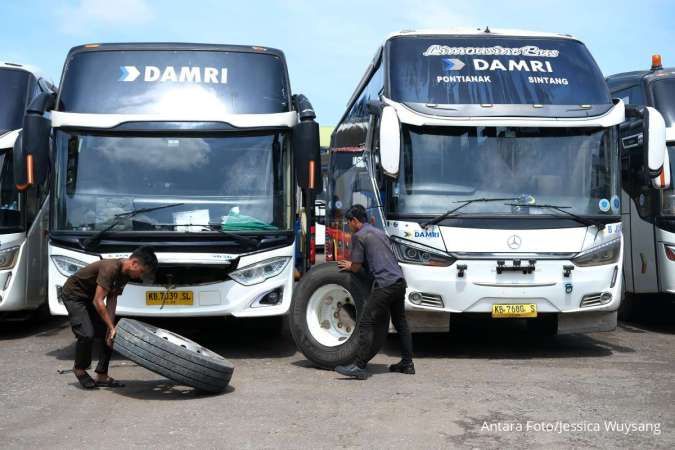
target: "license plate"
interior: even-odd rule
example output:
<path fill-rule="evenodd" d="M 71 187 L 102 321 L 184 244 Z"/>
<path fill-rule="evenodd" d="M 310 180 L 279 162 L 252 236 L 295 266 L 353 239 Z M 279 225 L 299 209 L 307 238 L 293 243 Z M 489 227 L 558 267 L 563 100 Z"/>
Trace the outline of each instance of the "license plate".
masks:
<path fill-rule="evenodd" d="M 536 304 L 494 304 L 492 307 L 492 318 L 532 318 L 537 317 L 537 311 Z"/>
<path fill-rule="evenodd" d="M 168 306 L 189 306 L 193 305 L 193 291 L 150 291 L 146 293 L 146 305 L 151 306 L 159 306 L 163 305 Z"/>

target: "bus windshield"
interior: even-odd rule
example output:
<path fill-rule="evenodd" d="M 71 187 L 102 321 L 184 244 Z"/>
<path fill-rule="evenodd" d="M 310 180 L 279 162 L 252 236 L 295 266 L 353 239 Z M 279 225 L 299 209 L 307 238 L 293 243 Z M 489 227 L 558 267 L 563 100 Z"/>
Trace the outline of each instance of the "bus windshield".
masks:
<path fill-rule="evenodd" d="M 0 230 L 7 232 L 8 229 L 22 229 L 21 217 L 19 209 L 19 198 L 18 191 L 15 186 L 12 159 L 12 150 L 5 150 L 0 153 Z"/>
<path fill-rule="evenodd" d="M 675 126 L 675 78 L 665 78 L 660 80 L 652 81 L 651 86 L 655 102 L 655 107 L 663 116 L 667 126 Z"/>
<path fill-rule="evenodd" d="M 620 200 L 618 162 L 613 129 L 568 128 L 458 127 L 429 128 L 408 126 L 403 128 L 403 144 L 400 175 L 395 183 L 389 210 L 400 215 L 435 216 L 453 207 L 453 202 L 474 198 L 518 198 L 530 203 L 566 206 L 571 213 L 590 216 L 619 214 Z M 510 206 L 504 202 L 473 203 L 462 209 L 461 214 L 500 215 L 530 215 L 551 214 L 551 210 L 543 208 L 522 208 Z"/>
<path fill-rule="evenodd" d="M 112 231 L 167 231 L 200 232 L 215 228 L 241 231 L 290 230 L 289 208 L 290 200 L 289 160 L 285 133 L 274 132 L 238 134 L 158 136 L 70 133 L 58 131 L 56 141 L 57 153 L 55 227 L 56 231 L 98 231 L 110 225 L 116 215 L 136 209 L 178 204 L 172 207 L 141 214 L 120 222 Z"/>
<path fill-rule="evenodd" d="M 74 54 L 68 62 L 64 73 L 58 108 L 66 112 L 121 114 L 195 114 L 202 113 L 259 114 L 289 111 L 289 93 L 284 62 L 275 55 L 247 52 L 205 51 L 112 50 Z"/>
<path fill-rule="evenodd" d="M 0 69 L 0 134 L 13 130 L 22 128 L 22 124 L 30 83 L 31 73 L 22 70 L 8 69 Z"/>
<path fill-rule="evenodd" d="M 576 40 L 559 38 L 509 37 L 488 35 L 484 36 L 423 36 L 407 36 L 394 38 L 389 41 L 390 96 L 393 100 L 408 103 L 467 105 L 489 104 L 494 105 L 611 105 L 610 95 L 601 71 L 584 45 Z"/>
<path fill-rule="evenodd" d="M 675 189 L 673 189 L 673 184 L 671 181 L 671 188 L 662 191 L 662 205 L 661 214 L 664 216 L 675 216 Z M 675 143 L 671 141 L 667 146 L 670 163 L 671 170 L 671 174 L 675 173 Z"/>

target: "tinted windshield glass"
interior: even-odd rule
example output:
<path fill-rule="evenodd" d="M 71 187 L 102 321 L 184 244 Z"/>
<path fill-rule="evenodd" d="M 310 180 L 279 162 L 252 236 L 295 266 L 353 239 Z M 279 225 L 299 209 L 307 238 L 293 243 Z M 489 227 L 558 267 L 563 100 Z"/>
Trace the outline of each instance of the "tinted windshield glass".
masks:
<path fill-rule="evenodd" d="M 31 85 L 30 80 L 32 76 L 31 74 L 22 70 L 4 69 L 0 69 L 0 134 L 7 131 L 21 128 L 28 95 Z"/>
<path fill-rule="evenodd" d="M 183 205 L 140 214 L 121 223 L 115 230 L 158 230 L 198 232 L 206 229 L 208 224 L 222 224 L 224 229 L 249 230 L 267 230 L 288 229 L 289 181 L 285 138 L 283 134 L 236 135 L 200 137 L 190 136 L 166 137 L 126 137 L 57 133 L 57 194 L 56 229 L 88 231 L 102 229 L 109 225 L 114 215 L 131 210 L 179 203 Z"/>
<path fill-rule="evenodd" d="M 21 218 L 19 210 L 19 199 L 18 192 L 15 186 L 12 162 L 12 150 L 0 153 L 0 229 L 6 232 L 8 228 L 19 229 L 22 227 Z"/>
<path fill-rule="evenodd" d="M 93 113 L 274 113 L 289 110 L 285 68 L 281 59 L 273 55 L 253 53 L 201 51 L 102 51 L 77 54 L 69 61 L 63 78 L 59 109 L 70 112 Z"/>
<path fill-rule="evenodd" d="M 570 212 L 586 215 L 619 214 L 618 162 L 612 131 L 592 129 L 518 128 L 485 127 L 432 129 L 407 127 L 403 131 L 403 149 L 400 174 L 393 195 L 393 212 L 404 214 L 439 214 L 455 206 L 454 201 L 476 198 L 518 198 L 540 204 L 552 204 L 571 207 Z M 503 204 L 510 202 L 474 203 L 462 209 L 465 214 L 550 214 L 556 211 L 531 208 L 514 208 Z"/>
<path fill-rule="evenodd" d="M 667 216 L 675 216 L 675 189 L 673 189 L 673 183 L 671 180 L 671 187 L 668 189 L 663 191 L 662 198 L 662 215 Z M 667 145 L 670 163 L 671 179 L 675 171 L 675 143 L 671 143 Z"/>
<path fill-rule="evenodd" d="M 666 79 L 658 80 L 651 83 L 651 86 L 653 93 L 657 110 L 662 114 L 668 127 L 675 125 L 675 78 L 668 78 Z"/>
<path fill-rule="evenodd" d="M 577 41 L 566 39 L 483 37 L 404 37 L 392 39 L 389 43 L 390 94 L 393 100 L 402 102 L 444 104 L 490 104 L 603 105 L 611 103 L 608 90 L 601 72 L 585 46 Z"/>

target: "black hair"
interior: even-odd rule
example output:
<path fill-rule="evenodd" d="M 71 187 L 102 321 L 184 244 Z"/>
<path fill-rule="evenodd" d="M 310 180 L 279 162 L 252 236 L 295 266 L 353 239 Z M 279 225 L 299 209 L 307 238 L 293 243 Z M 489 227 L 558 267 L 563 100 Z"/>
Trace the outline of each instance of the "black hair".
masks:
<path fill-rule="evenodd" d="M 349 221 L 353 218 L 357 220 L 362 223 L 367 223 L 368 221 L 365 206 L 358 204 L 353 204 L 345 214 L 345 218 Z"/>
<path fill-rule="evenodd" d="M 131 259 L 135 259 L 145 268 L 147 272 L 154 273 L 156 270 L 158 265 L 158 261 L 156 256 L 152 248 L 148 246 L 143 246 L 135 249 L 132 253 L 129 258 Z"/>

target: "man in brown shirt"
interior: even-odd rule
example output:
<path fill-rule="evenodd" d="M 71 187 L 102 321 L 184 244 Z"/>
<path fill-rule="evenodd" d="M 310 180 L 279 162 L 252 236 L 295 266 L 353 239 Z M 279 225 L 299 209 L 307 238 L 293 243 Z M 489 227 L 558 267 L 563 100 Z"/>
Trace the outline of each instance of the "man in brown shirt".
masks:
<path fill-rule="evenodd" d="M 107 375 L 112 349 L 112 344 L 115 334 L 114 322 L 117 299 L 130 279 L 139 280 L 146 275 L 154 273 L 157 266 L 157 257 L 149 247 L 139 247 L 127 259 L 111 259 L 97 261 L 81 269 L 70 277 L 63 286 L 62 299 L 68 313 L 71 326 L 77 339 L 75 362 L 73 371 L 83 388 L 92 389 L 99 387 L 118 387 L 123 385 Z M 93 342 L 96 337 L 100 339 L 99 360 L 96 370 L 96 380 L 92 379 L 86 371 L 91 363 Z"/>

